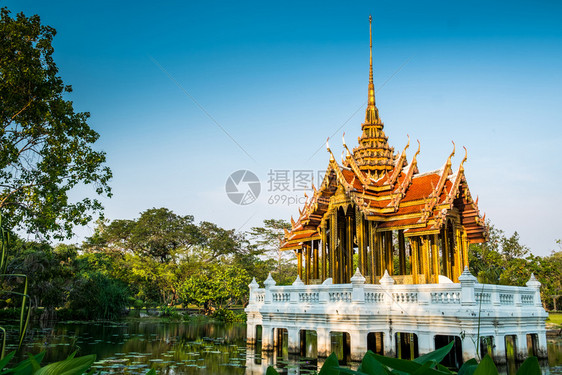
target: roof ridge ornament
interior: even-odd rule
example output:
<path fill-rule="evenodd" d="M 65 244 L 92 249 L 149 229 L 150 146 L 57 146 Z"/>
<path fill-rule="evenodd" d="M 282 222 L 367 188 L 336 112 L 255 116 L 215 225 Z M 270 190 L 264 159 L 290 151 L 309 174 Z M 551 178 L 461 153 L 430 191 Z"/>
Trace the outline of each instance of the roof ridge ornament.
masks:
<path fill-rule="evenodd" d="M 396 181 L 399 176 L 402 169 L 403 165 L 406 160 L 406 151 L 409 147 L 410 143 L 410 138 L 408 134 L 407 135 L 408 141 L 399 158 L 396 163 L 393 171 L 391 176 L 387 178 L 387 182 L 391 185 L 393 185 Z"/>
<path fill-rule="evenodd" d="M 449 156 L 447 160 L 445 169 L 446 169 L 448 165 L 449 169 L 451 165 L 451 159 L 455 154 L 456 146 L 454 142 L 455 141 L 452 141 L 453 145 L 453 150 L 451 154 Z"/>
<path fill-rule="evenodd" d="M 421 144 L 419 140 L 417 140 L 418 144 L 418 148 L 416 152 L 413 157 L 412 161 L 409 166 L 404 179 L 401 184 L 399 188 L 393 193 L 397 194 L 387 206 L 388 207 L 393 207 L 395 211 L 399 208 L 400 202 L 405 195 L 407 189 L 412 181 L 414 171 L 417 167 L 417 156 L 419 155 L 421 148 Z"/>
<path fill-rule="evenodd" d="M 329 145 L 329 141 L 330 137 L 328 137 L 326 141 L 326 146 L 327 150 L 330 154 L 330 161 L 335 161 L 334 155 L 333 154 L 331 150 Z"/>
<path fill-rule="evenodd" d="M 371 183 L 364 173 L 361 170 L 358 164 L 353 155 L 347 146 L 345 140 L 345 132 L 343 132 L 342 137 L 343 146 L 347 152 L 345 162 L 347 162 L 348 166 L 354 171 L 354 180 L 356 174 L 362 184 L 363 185 L 367 185 Z M 343 156 L 342 159 L 343 161 Z"/>

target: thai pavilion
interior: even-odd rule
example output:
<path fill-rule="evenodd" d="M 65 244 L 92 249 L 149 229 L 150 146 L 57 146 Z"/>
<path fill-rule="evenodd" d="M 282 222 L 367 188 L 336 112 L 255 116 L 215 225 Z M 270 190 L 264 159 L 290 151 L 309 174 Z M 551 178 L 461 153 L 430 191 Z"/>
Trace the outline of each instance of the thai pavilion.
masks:
<path fill-rule="evenodd" d="M 276 286 L 271 274 L 261 289 L 254 280 L 250 286 L 250 302 L 246 310 L 248 317 L 248 344 L 258 342 L 261 331 L 261 346 L 266 351 L 286 345 L 288 352 L 322 357 L 340 349 L 339 355 L 357 360 L 369 350 L 386 355 L 410 358 L 429 352 L 454 341 L 455 346 L 448 360 L 452 366 L 487 352 L 499 363 L 505 362 L 506 345 L 515 347 L 517 358 L 523 358 L 531 353 L 543 358 L 546 354 L 545 313 L 540 301 L 540 283 L 532 276 L 526 287 L 479 284 L 468 270 L 468 249 L 470 244 L 486 242 L 487 227 L 470 192 L 464 170 L 467 154 L 466 149 L 458 167 L 454 170 L 451 160 L 455 153 L 455 146 L 440 169 L 423 173 L 416 168 L 420 145 L 409 163 L 406 154 L 410 141 L 399 154 L 389 145 L 375 100 L 371 37 L 367 109 L 357 147 L 350 150 L 344 140 L 345 156 L 339 165 L 327 144 L 330 159 L 323 182 L 299 212 L 298 220 L 291 219 L 292 229 L 286 232 L 280 248 L 297 253 L 298 279 L 290 286 Z"/>

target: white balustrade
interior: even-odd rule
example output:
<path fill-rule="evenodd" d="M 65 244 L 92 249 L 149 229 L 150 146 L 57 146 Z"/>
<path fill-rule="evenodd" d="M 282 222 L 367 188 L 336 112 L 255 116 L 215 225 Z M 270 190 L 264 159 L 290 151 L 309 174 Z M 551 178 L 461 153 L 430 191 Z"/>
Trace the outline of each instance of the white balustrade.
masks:
<path fill-rule="evenodd" d="M 250 287 L 250 300 L 249 305 L 258 308 L 263 305 L 288 304 L 286 303 L 320 306 L 335 303 L 354 304 L 396 304 L 397 306 L 426 305 L 438 307 L 465 305 L 471 306 L 475 309 L 493 306 L 512 306 L 516 309 L 538 306 L 536 298 L 538 288 L 533 281 L 526 287 L 480 284 L 466 274 L 460 283 L 426 284 L 393 284 L 390 280 L 391 276 L 386 275 L 386 281 L 385 285 L 377 284 L 364 284 L 360 274 L 354 279 L 355 283 L 345 284 L 336 284 L 326 283 L 319 285 L 306 285 L 299 279 L 293 285 L 283 286 L 276 286 L 273 278 L 268 278 L 265 288 L 259 288 L 258 284 L 253 281 Z"/>
<path fill-rule="evenodd" d="M 310 303 L 317 303 L 319 300 L 319 292 L 300 292 L 299 295 L 299 302 Z"/>

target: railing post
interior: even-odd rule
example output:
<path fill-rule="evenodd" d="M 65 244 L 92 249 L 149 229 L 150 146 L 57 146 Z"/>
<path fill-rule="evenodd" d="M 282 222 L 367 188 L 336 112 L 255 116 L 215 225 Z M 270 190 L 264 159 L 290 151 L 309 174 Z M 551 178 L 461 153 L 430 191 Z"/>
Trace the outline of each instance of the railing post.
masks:
<path fill-rule="evenodd" d="M 327 278 L 321 285 L 319 292 L 319 302 L 320 304 L 324 304 L 328 303 L 329 299 L 329 293 L 327 289 L 332 285 L 332 278 Z"/>
<path fill-rule="evenodd" d="M 497 285 L 491 285 L 489 286 L 491 289 L 491 302 L 493 306 L 500 306 L 501 304 L 500 297 L 500 293 L 498 290 L 498 289 Z"/>
<path fill-rule="evenodd" d="M 426 289 L 420 290 L 418 288 L 418 304 L 421 305 L 426 305 L 430 304 L 431 296 L 429 291 L 425 290 Z"/>
<path fill-rule="evenodd" d="M 392 290 L 395 282 L 393 278 L 389 275 L 387 270 L 385 270 L 383 277 L 379 280 L 384 292 L 384 302 L 387 306 L 391 306 L 393 302 Z"/>
<path fill-rule="evenodd" d="M 522 304 L 521 295 L 520 290 L 518 286 L 514 294 L 514 305 L 519 308 L 523 305 Z"/>
<path fill-rule="evenodd" d="M 534 305 L 537 307 L 542 307 L 540 292 L 541 283 L 536 279 L 533 273 L 532 273 L 530 277 L 530 278 L 526 284 L 526 286 L 534 290 Z"/>
<path fill-rule="evenodd" d="M 352 303 L 365 303 L 365 298 L 364 285 L 366 280 L 364 276 L 363 277 L 357 267 L 355 274 L 351 279 L 352 289 Z"/>
<path fill-rule="evenodd" d="M 477 281 L 476 277 L 472 275 L 467 267 L 465 267 L 464 270 L 458 279 L 461 285 L 461 305 L 466 306 L 472 306 L 476 305 L 475 290 L 474 286 Z"/>
<path fill-rule="evenodd" d="M 259 287 L 259 285 L 254 277 L 249 285 L 249 292 L 250 294 L 249 299 L 249 303 L 250 305 L 256 303 L 256 291 Z"/>
<path fill-rule="evenodd" d="M 265 290 L 264 303 L 267 304 L 271 304 L 272 302 L 272 296 L 271 287 L 275 286 L 276 284 L 275 280 L 272 277 L 270 272 L 267 278 L 264 282 Z"/>
<path fill-rule="evenodd" d="M 290 303 L 293 304 L 297 304 L 299 301 L 299 287 L 303 287 L 305 285 L 298 275 L 297 276 L 297 277 L 293 283 L 292 286 L 295 288 L 291 288 L 290 293 Z"/>

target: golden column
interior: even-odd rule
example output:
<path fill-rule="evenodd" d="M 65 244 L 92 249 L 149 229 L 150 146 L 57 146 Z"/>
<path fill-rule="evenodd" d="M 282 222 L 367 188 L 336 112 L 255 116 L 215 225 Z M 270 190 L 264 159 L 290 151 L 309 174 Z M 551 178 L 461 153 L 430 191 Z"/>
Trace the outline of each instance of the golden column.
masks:
<path fill-rule="evenodd" d="M 411 267 L 412 281 L 415 285 L 419 283 L 419 253 L 418 248 L 419 250 L 418 242 L 417 238 L 413 237 L 412 239 L 412 236 L 409 240 L 411 252 Z"/>
<path fill-rule="evenodd" d="M 434 283 L 438 283 L 438 277 L 440 273 L 439 253 L 438 244 L 438 236 L 439 235 L 436 234 L 432 235 L 431 245 L 432 257 L 432 265 L 433 281 Z"/>
<path fill-rule="evenodd" d="M 320 228 L 321 242 L 321 255 L 322 269 L 321 276 L 323 282 L 328 276 L 327 275 L 327 254 L 329 253 L 327 241 L 326 224 L 325 220 Z"/>
<path fill-rule="evenodd" d="M 334 209 L 330 215 L 330 239 L 329 243 L 330 249 L 330 275 L 333 280 L 333 284 L 338 282 L 336 262 L 337 242 L 337 232 L 338 228 L 337 223 L 337 210 Z"/>
<path fill-rule="evenodd" d="M 399 273 L 402 275 L 406 275 L 406 263 L 405 244 L 404 231 L 399 229 L 398 233 L 399 255 Z"/>

